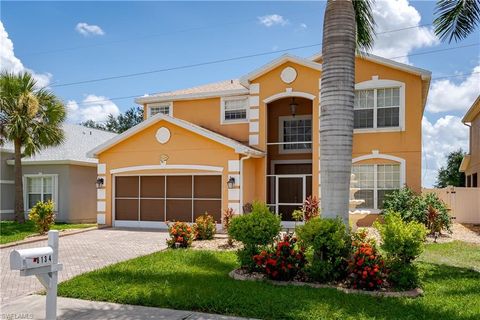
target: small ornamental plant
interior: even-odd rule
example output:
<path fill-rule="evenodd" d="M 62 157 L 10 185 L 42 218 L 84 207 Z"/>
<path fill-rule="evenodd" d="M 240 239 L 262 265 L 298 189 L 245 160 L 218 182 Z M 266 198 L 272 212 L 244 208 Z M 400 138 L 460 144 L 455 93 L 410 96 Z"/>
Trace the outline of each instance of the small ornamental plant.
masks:
<path fill-rule="evenodd" d="M 172 248 L 186 248 L 190 247 L 193 240 L 194 235 L 192 227 L 188 223 L 184 222 L 175 222 L 169 225 L 168 229 L 170 237 L 167 241 L 167 245 Z"/>
<path fill-rule="evenodd" d="M 227 234 L 230 227 L 231 222 L 235 215 L 235 212 L 233 208 L 229 208 L 224 211 L 223 220 L 223 227 Z M 228 237 L 228 244 L 229 246 L 233 246 L 233 240 L 231 236 L 229 234 Z"/>
<path fill-rule="evenodd" d="M 53 224 L 55 220 L 54 207 L 54 203 L 50 200 L 44 202 L 40 201 L 36 203 L 34 207 L 30 210 L 29 215 L 29 219 L 34 222 L 37 230 L 42 235 L 48 232 Z"/>
<path fill-rule="evenodd" d="M 373 290 L 377 290 L 385 285 L 385 278 L 386 278 L 384 261 L 376 249 L 375 240 L 367 238 L 367 232 L 362 230 L 352 236 L 352 246 L 353 254 L 348 262 L 347 273 L 347 282 L 350 287 L 354 289 Z"/>
<path fill-rule="evenodd" d="M 320 215 L 320 211 L 319 202 L 318 198 L 315 196 L 309 195 L 304 202 L 302 209 L 304 213 L 304 217 L 305 221 L 308 221 Z"/>
<path fill-rule="evenodd" d="M 216 232 L 216 224 L 213 216 L 208 214 L 206 211 L 205 213 L 196 218 L 194 226 L 195 239 L 198 240 L 211 240 L 213 239 Z"/>
<path fill-rule="evenodd" d="M 303 248 L 297 248 L 297 239 L 291 234 L 287 234 L 273 245 L 274 246 L 269 250 L 263 250 L 258 254 L 253 256 L 253 259 L 258 267 L 258 270 L 266 274 L 269 279 L 278 280 L 288 281 L 293 279 L 302 272 L 306 262 L 305 256 Z"/>

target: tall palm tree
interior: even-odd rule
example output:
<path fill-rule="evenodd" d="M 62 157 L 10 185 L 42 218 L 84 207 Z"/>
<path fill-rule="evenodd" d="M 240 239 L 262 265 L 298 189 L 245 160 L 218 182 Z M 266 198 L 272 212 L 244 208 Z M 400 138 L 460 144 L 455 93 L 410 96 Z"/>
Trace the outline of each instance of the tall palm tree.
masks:
<path fill-rule="evenodd" d="M 64 139 L 64 133 L 61 126 L 66 116 L 66 110 L 64 105 L 53 93 L 45 89 L 38 89 L 36 80 L 28 73 L 15 74 L 3 71 L 0 75 L 0 145 L 9 140 L 14 143 L 15 199 L 15 220 L 22 223 L 25 221 L 24 214 L 23 191 L 21 158 L 25 156 L 31 156 L 46 147 L 60 144 Z"/>
<path fill-rule="evenodd" d="M 340 1 L 328 0 L 324 17 L 322 51 L 322 77 L 321 81 L 320 142 L 321 192 L 321 208 L 322 216 L 329 218 L 340 217 L 348 227 L 349 219 L 349 194 L 352 159 L 352 147 L 354 123 L 354 113 L 353 108 L 354 100 L 355 58 L 356 49 L 362 50 L 368 49 L 373 45 L 374 29 L 374 22 L 371 7 L 371 0 L 344 0 Z"/>
<path fill-rule="evenodd" d="M 473 32 L 480 22 L 480 3 L 476 0 L 438 0 L 435 13 L 436 17 L 433 23 L 435 28 L 435 33 L 441 40 L 450 42 L 453 40 L 458 41 L 463 39 Z"/>

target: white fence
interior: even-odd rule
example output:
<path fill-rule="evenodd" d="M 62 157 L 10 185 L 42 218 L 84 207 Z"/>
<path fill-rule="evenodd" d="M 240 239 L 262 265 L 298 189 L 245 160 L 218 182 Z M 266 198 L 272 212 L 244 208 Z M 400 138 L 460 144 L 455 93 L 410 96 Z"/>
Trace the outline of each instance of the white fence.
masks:
<path fill-rule="evenodd" d="M 448 188 L 436 189 L 422 189 L 422 193 L 435 193 L 440 199 L 446 203 L 449 209 L 451 209 L 451 215 L 455 217 L 455 221 L 461 223 L 467 223 L 480 224 L 480 188 L 446 187 Z"/>

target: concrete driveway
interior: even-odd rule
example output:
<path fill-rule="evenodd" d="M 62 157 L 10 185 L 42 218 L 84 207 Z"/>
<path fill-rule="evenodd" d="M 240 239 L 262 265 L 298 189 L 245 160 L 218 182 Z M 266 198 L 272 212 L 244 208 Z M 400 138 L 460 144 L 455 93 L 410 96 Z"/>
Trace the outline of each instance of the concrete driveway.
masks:
<path fill-rule="evenodd" d="M 59 274 L 59 282 L 64 281 L 80 274 L 122 261 L 149 254 L 166 248 L 166 240 L 169 234 L 163 231 L 111 229 L 100 229 L 59 238 L 59 263 L 63 263 L 63 269 Z M 42 286 L 34 276 L 28 277 L 19 277 L 19 271 L 10 271 L 9 258 L 10 252 L 15 249 L 33 248 L 47 245 L 47 240 L 1 249 L 1 271 L 0 292 L 2 305 L 16 298 L 42 290 Z"/>

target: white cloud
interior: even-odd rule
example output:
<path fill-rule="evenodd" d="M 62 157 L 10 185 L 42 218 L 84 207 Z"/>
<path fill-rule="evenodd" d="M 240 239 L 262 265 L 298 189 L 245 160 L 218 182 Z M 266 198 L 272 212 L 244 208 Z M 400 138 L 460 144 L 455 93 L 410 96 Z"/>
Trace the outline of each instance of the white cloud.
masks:
<path fill-rule="evenodd" d="M 305 29 L 309 28 L 308 27 L 307 24 L 303 23 L 301 23 L 300 26 L 300 28 Z"/>
<path fill-rule="evenodd" d="M 438 80 L 433 82 L 430 89 L 426 110 L 430 112 L 435 113 L 450 111 L 459 111 L 466 112 L 478 95 L 480 91 L 480 64 L 473 69 L 472 74 L 465 78 L 463 78 L 464 80 L 457 84 L 448 79 Z"/>
<path fill-rule="evenodd" d="M 37 87 L 43 87 L 48 86 L 51 80 L 52 76 L 50 73 L 39 74 L 30 69 L 26 68 L 23 64 L 20 59 L 15 56 L 13 43 L 4 27 L 3 23 L 0 20 L 0 67 L 2 71 L 6 71 L 11 72 L 17 74 L 23 72 L 30 72 L 34 77 L 37 81 Z"/>
<path fill-rule="evenodd" d="M 68 121 L 76 123 L 83 122 L 88 120 L 99 121 L 105 121 L 108 117 L 109 113 L 117 117 L 120 113 L 118 106 L 106 97 L 90 94 L 85 97 L 81 103 L 77 103 L 77 101 L 73 100 L 68 101 L 66 105 L 68 114 Z"/>
<path fill-rule="evenodd" d="M 405 63 L 409 63 L 408 57 L 402 57 L 408 55 L 413 49 L 431 46 L 440 43 L 431 29 L 426 27 L 409 28 L 401 31 L 382 33 L 382 32 L 415 26 L 419 26 L 421 21 L 421 15 L 414 7 L 409 4 L 408 0 L 389 0 L 387 1 L 376 1 L 373 9 L 373 13 L 376 24 L 377 35 L 372 53 L 386 58 L 401 57 L 394 60 Z"/>
<path fill-rule="evenodd" d="M 446 156 L 451 152 L 461 148 L 465 151 L 468 151 L 468 136 L 469 132 L 467 127 L 461 122 L 461 118 L 451 115 L 440 118 L 433 124 L 424 116 L 422 120 L 423 148 L 423 166 L 424 168 L 422 186 L 431 187 L 435 183 L 438 169 L 442 166 L 446 166 Z"/>
<path fill-rule="evenodd" d="M 284 26 L 288 24 L 288 20 L 283 17 L 283 16 L 276 14 L 270 14 L 272 15 L 267 15 L 259 17 L 258 18 L 259 22 L 264 25 L 264 26 L 269 27 L 277 25 Z"/>
<path fill-rule="evenodd" d="M 89 25 L 88 23 L 82 22 L 80 22 L 76 25 L 75 30 L 84 36 L 97 35 L 104 35 L 105 33 L 100 26 L 96 25 Z"/>

